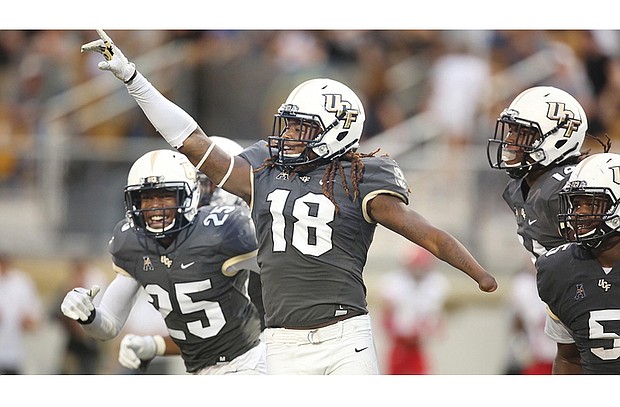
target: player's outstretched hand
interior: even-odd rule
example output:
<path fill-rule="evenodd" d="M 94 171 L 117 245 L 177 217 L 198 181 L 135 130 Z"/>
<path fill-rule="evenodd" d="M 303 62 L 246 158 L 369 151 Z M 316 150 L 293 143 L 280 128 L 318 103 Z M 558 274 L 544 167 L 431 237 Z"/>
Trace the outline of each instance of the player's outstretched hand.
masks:
<path fill-rule="evenodd" d="M 479 282 L 479 287 L 481 291 L 488 292 L 494 292 L 497 288 L 498 286 L 496 281 L 495 278 L 490 275 L 485 275 Z"/>
<path fill-rule="evenodd" d="M 156 339 L 156 336 L 140 336 L 132 334 L 128 334 L 123 337 L 120 347 L 118 359 L 121 365 L 130 369 L 136 369 L 140 368 L 142 363 L 149 361 L 159 354 L 163 354 L 163 350 L 158 352 L 158 348 L 162 345 L 157 343 L 157 340 L 161 338 L 161 343 L 163 343 L 163 338 L 160 337 Z"/>
<path fill-rule="evenodd" d="M 106 60 L 101 62 L 97 65 L 100 70 L 106 70 L 112 72 L 117 78 L 126 83 L 135 77 L 136 71 L 135 64 L 129 61 L 106 33 L 101 29 L 96 30 L 101 38 L 83 45 L 81 46 L 81 52 L 97 52 L 103 55 Z"/>
<path fill-rule="evenodd" d="M 80 287 L 75 288 L 66 294 L 61 305 L 61 310 L 63 314 L 69 318 L 77 321 L 86 322 L 90 319 L 95 307 L 92 300 L 97 295 L 100 290 L 99 286 L 95 285 L 90 290 Z"/>

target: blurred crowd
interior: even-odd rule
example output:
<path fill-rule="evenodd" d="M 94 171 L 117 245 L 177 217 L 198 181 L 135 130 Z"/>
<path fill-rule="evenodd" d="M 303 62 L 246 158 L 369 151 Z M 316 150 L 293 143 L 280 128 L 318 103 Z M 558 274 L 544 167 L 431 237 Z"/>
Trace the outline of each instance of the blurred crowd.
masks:
<path fill-rule="evenodd" d="M 618 134 L 620 36 L 617 31 L 519 30 L 515 31 L 385 30 L 207 30 L 135 30 L 109 32 L 133 61 L 147 51 L 169 43 L 175 44 L 184 54 L 183 66 L 171 72 L 164 80 L 169 82 L 171 97 L 214 134 L 253 139 L 264 136 L 270 131 L 272 114 L 292 85 L 311 76 L 330 76 L 347 83 L 362 96 L 367 115 L 364 138 L 371 138 L 420 112 L 428 112 L 442 129 L 442 134 L 456 144 L 486 141 L 488 135 L 481 136 L 481 118 L 493 120 L 507 101 L 537 77 L 530 72 L 517 72 L 507 78 L 509 83 L 493 80 L 494 76 L 543 51 L 548 51 L 541 68 L 550 72 L 543 82 L 563 88 L 582 102 L 590 120 L 590 131 L 595 134 Z M 95 30 L 34 30 L 8 31 L 0 33 L 0 182 L 23 182 L 31 175 L 23 159 L 46 134 L 45 118 L 52 97 L 98 75 L 96 56 L 79 54 L 80 45 L 96 38 Z M 154 131 L 140 112 L 131 111 L 71 137 L 115 138 L 155 136 Z"/>

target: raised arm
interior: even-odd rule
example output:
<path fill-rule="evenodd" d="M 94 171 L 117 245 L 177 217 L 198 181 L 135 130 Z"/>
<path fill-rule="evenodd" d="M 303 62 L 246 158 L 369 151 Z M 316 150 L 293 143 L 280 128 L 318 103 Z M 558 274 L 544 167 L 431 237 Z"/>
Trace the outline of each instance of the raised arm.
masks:
<path fill-rule="evenodd" d="M 248 162 L 241 158 L 232 156 L 216 146 L 188 113 L 165 97 L 138 71 L 134 63 L 130 62 L 103 30 L 97 30 L 100 39 L 84 44 L 81 49 L 82 52 L 98 52 L 106 59 L 98 64 L 98 69 L 110 71 L 125 84 L 129 94 L 134 98 L 149 120 L 156 129 L 171 146 L 187 156 L 197 168 L 224 189 L 240 197 L 249 203 L 251 196 L 251 168 Z"/>
<path fill-rule="evenodd" d="M 440 259 L 465 273 L 478 283 L 480 290 L 486 292 L 494 292 L 497 288 L 497 282 L 475 259 L 470 253 L 458 240 L 448 233 L 432 225 L 418 213 L 409 207 L 400 199 L 394 196 L 386 194 L 380 194 L 371 200 L 368 205 L 368 213 L 373 220 L 408 239 L 412 242 L 424 248 Z"/>

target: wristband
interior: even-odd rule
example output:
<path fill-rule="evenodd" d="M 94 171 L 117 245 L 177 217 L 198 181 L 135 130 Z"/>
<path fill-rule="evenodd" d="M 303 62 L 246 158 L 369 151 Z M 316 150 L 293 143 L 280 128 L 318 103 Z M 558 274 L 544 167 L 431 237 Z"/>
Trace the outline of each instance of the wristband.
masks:
<path fill-rule="evenodd" d="M 230 157 L 230 163 L 227 171 L 225 175 L 222 179 L 217 185 L 217 187 L 222 188 L 228 179 L 231 173 L 234 166 L 234 157 L 232 154 Z"/>
<path fill-rule="evenodd" d="M 126 84 L 128 84 L 134 80 L 137 75 L 137 69 L 135 69 L 134 72 L 130 78 L 126 81 L 123 82 Z"/>
<path fill-rule="evenodd" d="M 96 308 L 94 308 L 91 313 L 87 319 L 88 320 L 82 321 L 81 319 L 77 319 L 77 322 L 82 325 L 87 325 L 91 324 L 94 320 L 96 315 Z"/>
<path fill-rule="evenodd" d="M 215 146 L 215 144 L 217 143 L 213 142 L 212 143 L 207 150 L 199 162 L 195 167 L 198 170 L 200 170 L 200 168 L 204 163 L 212 151 Z"/>
<path fill-rule="evenodd" d="M 166 346 L 165 341 L 162 336 L 158 335 L 153 335 L 153 337 L 156 347 L 156 352 L 155 352 L 157 356 L 161 356 L 165 354 Z"/>

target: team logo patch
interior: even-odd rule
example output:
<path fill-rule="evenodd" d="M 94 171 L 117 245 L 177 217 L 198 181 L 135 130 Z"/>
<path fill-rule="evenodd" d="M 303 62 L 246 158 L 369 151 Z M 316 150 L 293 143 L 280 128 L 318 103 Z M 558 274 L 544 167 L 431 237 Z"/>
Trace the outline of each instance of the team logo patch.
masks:
<path fill-rule="evenodd" d="M 276 176 L 276 179 L 280 179 L 287 180 L 289 179 L 289 173 L 286 171 L 284 171 L 282 172 Z"/>
<path fill-rule="evenodd" d="M 560 127 L 566 130 L 563 137 L 570 138 L 574 131 L 578 130 L 578 129 L 582 122 L 580 119 L 575 118 L 575 113 L 568 109 L 566 109 L 565 103 L 554 102 L 547 102 L 548 108 L 547 117 L 551 120 L 557 121 Z"/>
<path fill-rule="evenodd" d="M 583 284 L 577 284 L 576 287 L 576 293 L 574 299 L 577 300 L 585 298 L 586 294 L 585 295 L 585 290 Z"/>
<path fill-rule="evenodd" d="M 343 128 L 348 130 L 351 126 L 351 124 L 357 120 L 359 113 L 358 109 L 353 109 L 352 103 L 344 99 L 341 94 L 324 94 L 325 100 L 325 109 L 327 112 L 334 113 L 339 120 L 344 120 Z"/>
<path fill-rule="evenodd" d="M 160 262 L 166 266 L 168 268 L 170 268 L 172 265 L 173 261 L 166 256 L 167 255 L 162 255 L 160 258 Z"/>
<path fill-rule="evenodd" d="M 604 290 L 606 293 L 610 289 L 612 285 L 604 279 L 599 279 L 598 284 L 598 286 Z"/>
<path fill-rule="evenodd" d="M 620 184 L 620 167 L 616 166 L 614 166 L 609 168 L 612 172 L 613 182 L 617 184 Z"/>
<path fill-rule="evenodd" d="M 151 259 L 147 256 L 143 256 L 143 271 L 153 271 L 154 269 Z"/>

